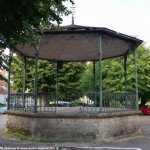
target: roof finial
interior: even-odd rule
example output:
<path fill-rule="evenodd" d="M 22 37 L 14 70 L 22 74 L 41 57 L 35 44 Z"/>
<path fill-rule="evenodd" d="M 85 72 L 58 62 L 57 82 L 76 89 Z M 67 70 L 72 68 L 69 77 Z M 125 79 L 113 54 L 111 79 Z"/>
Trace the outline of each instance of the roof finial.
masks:
<path fill-rule="evenodd" d="M 71 8 L 72 20 L 72 25 L 74 25 L 74 17 L 75 13 L 76 13 L 74 4 L 71 5 L 73 6 L 69 8 Z"/>

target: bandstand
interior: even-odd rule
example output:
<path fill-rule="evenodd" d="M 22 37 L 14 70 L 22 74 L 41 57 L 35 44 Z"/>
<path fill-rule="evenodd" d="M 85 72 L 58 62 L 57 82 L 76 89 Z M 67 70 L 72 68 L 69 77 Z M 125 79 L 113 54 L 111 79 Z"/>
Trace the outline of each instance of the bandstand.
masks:
<path fill-rule="evenodd" d="M 12 45 L 10 47 L 10 51 L 18 54 L 22 56 L 25 62 L 24 69 L 24 86 L 22 93 L 10 94 L 10 84 L 8 90 L 8 110 L 7 112 L 8 116 L 7 129 L 11 131 L 26 135 L 35 138 L 45 138 L 51 141 L 67 142 L 94 141 L 94 142 L 121 137 L 125 137 L 140 134 L 138 103 L 138 83 L 137 74 L 136 53 L 136 49 L 142 42 L 142 40 L 105 28 L 82 26 L 72 24 L 72 25 L 60 27 L 60 30 L 44 30 L 41 41 L 36 49 L 30 46 Z M 53 96 L 47 93 L 38 93 L 37 89 L 38 75 L 38 59 L 48 60 L 57 62 L 57 66 L 64 62 L 93 61 L 95 67 L 95 62 L 98 61 L 100 69 L 99 75 L 100 81 L 99 91 L 93 91 L 81 94 L 81 97 L 85 96 L 90 97 L 90 102 L 95 105 L 68 107 L 57 107 L 58 102 L 60 99 L 58 88 L 58 81 L 56 84 L 56 92 Z M 134 70 L 135 74 L 135 92 L 126 91 L 123 93 L 105 93 L 102 89 L 102 67 L 103 69 L 102 60 L 118 57 L 124 57 L 124 74 L 125 86 L 127 86 L 126 81 L 126 73 L 127 67 L 126 65 L 128 54 L 134 54 L 134 60 L 135 66 Z M 26 58 L 35 58 L 35 72 L 34 93 L 29 93 L 25 92 L 26 76 Z M 52 107 L 47 106 L 45 101 L 51 101 L 52 97 L 53 97 L 53 101 L 56 105 Z M 119 101 L 119 106 L 110 105 L 110 101 Z M 9 80 L 10 78 L 11 70 L 9 72 Z M 56 78 L 58 78 L 57 73 L 56 74 Z"/>

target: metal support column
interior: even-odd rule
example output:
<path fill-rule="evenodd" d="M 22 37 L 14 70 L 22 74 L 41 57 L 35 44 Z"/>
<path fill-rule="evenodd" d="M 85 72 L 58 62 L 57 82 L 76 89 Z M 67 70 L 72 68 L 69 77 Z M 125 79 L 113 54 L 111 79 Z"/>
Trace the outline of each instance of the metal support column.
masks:
<path fill-rule="evenodd" d="M 102 105 L 103 97 L 102 84 L 102 38 L 100 34 L 100 39 L 99 43 L 100 41 L 99 46 L 99 61 L 100 75 L 100 83 L 99 81 L 100 85 L 100 112 L 102 112 Z"/>
<path fill-rule="evenodd" d="M 135 73 L 135 85 L 136 99 L 136 109 L 138 109 L 138 82 L 137 69 L 137 57 L 136 48 L 134 51 L 134 59 Z"/>
<path fill-rule="evenodd" d="M 96 80 L 95 75 L 95 61 L 93 61 L 93 90 L 95 93 L 96 87 L 96 81 L 95 78 Z"/>
<path fill-rule="evenodd" d="M 56 62 L 56 103 L 58 106 L 58 69 L 59 71 L 58 66 L 58 62 Z"/>
<path fill-rule="evenodd" d="M 38 57 L 39 53 L 37 47 L 35 50 L 35 74 L 34 87 L 34 111 L 36 114 L 37 110 L 37 99 L 38 93 L 36 92 L 38 92 L 37 88 L 38 76 Z"/>
<path fill-rule="evenodd" d="M 26 83 L 26 57 L 23 57 L 24 66 L 23 79 L 23 102 L 25 108 L 25 97 Z"/>
<path fill-rule="evenodd" d="M 96 99 L 96 83 L 95 70 L 95 61 L 93 61 L 93 85 L 94 99 L 94 106 L 98 105 L 97 104 Z"/>
<path fill-rule="evenodd" d="M 127 56 L 125 54 L 124 59 L 124 73 L 125 85 L 125 92 L 127 92 Z"/>
<path fill-rule="evenodd" d="M 7 108 L 9 111 L 10 107 L 10 78 L 11 70 L 11 66 L 12 54 L 10 49 L 9 52 L 9 61 L 8 65 L 9 63 L 8 70 L 8 91 L 7 104 Z"/>

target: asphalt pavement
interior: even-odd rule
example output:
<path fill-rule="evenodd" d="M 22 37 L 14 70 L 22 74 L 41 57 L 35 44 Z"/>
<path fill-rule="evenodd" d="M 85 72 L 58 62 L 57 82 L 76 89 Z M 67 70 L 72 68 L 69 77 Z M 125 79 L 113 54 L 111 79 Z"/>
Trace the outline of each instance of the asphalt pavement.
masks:
<path fill-rule="evenodd" d="M 0 114 L 0 150 L 4 150 L 2 149 L 9 150 L 19 150 L 23 149 L 30 150 L 59 150 L 59 146 L 61 149 L 62 150 L 150 150 L 150 115 L 141 115 L 140 118 L 141 121 L 140 122 L 141 126 L 142 134 L 141 136 L 117 140 L 115 141 L 110 141 L 98 143 L 82 143 L 82 140 L 81 143 L 44 143 L 32 142 L 19 141 L 15 139 L 10 139 L 2 137 L 5 130 L 5 126 L 7 121 L 7 115 Z"/>

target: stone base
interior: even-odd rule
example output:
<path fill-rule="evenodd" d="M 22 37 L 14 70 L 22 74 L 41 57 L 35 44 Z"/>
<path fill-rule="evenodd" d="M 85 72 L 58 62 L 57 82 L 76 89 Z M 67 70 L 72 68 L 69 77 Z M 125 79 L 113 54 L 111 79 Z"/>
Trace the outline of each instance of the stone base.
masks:
<path fill-rule="evenodd" d="M 76 114 L 68 114 L 42 113 L 32 113 L 12 111 L 8 110 L 10 111 L 7 111 L 8 116 L 7 127 L 8 131 L 16 132 L 17 133 L 34 138 L 44 138 L 50 141 L 57 142 L 98 142 L 112 139 L 130 137 L 128 136 L 139 135 L 141 132 L 140 128 L 139 115 L 139 111 L 111 113 L 91 114 L 82 114 L 84 113 Z"/>

